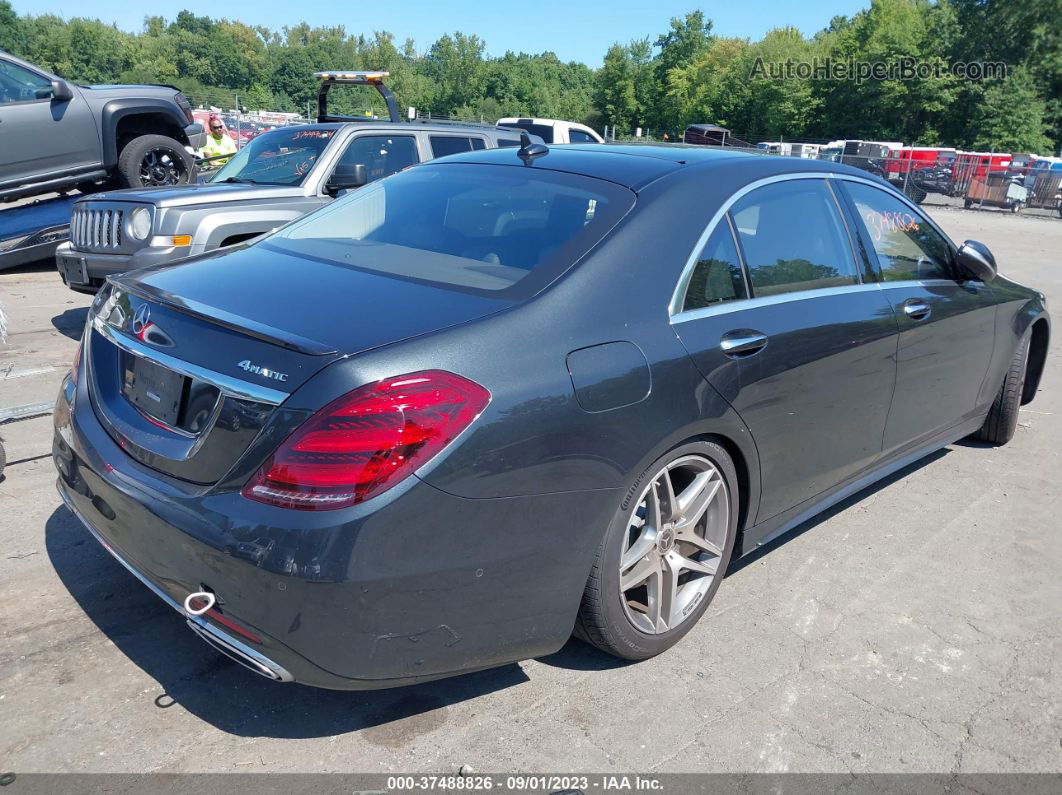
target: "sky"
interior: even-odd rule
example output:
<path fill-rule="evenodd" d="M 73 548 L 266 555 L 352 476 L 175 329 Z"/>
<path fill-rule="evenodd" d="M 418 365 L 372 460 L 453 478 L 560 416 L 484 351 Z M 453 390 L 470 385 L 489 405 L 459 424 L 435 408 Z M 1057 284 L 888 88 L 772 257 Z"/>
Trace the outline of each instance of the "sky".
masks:
<path fill-rule="evenodd" d="M 487 53 L 497 56 L 508 50 L 537 53 L 552 49 L 563 61 L 580 61 L 597 68 L 611 43 L 658 35 L 667 29 L 670 17 L 680 17 L 698 7 L 697 0 L 526 0 L 519 2 L 450 3 L 428 0 L 400 0 L 384 3 L 361 3 L 339 0 L 332 2 L 293 3 L 288 0 L 180 0 L 150 5 L 120 0 L 15 0 L 11 3 L 19 14 L 56 14 L 65 18 L 81 16 L 95 17 L 131 32 L 140 32 L 145 14 L 160 14 L 171 20 L 179 10 L 187 9 L 200 16 L 223 17 L 276 30 L 303 20 L 314 26 L 343 25 L 349 33 L 393 32 L 398 45 L 411 36 L 422 53 L 443 33 L 458 31 L 477 35 L 487 43 Z M 718 1 L 699 6 L 713 22 L 715 34 L 757 39 L 772 28 L 793 24 L 808 36 L 827 26 L 834 15 L 850 15 L 869 5 L 869 0 L 769 0 L 742 2 Z"/>

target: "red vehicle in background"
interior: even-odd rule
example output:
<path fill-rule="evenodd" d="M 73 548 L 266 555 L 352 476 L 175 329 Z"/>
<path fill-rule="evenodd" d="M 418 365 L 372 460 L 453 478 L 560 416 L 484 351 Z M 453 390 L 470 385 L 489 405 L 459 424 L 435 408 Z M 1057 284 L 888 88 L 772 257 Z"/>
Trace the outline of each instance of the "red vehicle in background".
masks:
<path fill-rule="evenodd" d="M 885 164 L 886 178 L 895 184 L 916 202 L 921 203 L 929 192 L 947 194 L 951 191 L 952 167 L 957 155 L 957 149 L 945 147 L 929 147 L 911 146 L 894 149 Z"/>
<path fill-rule="evenodd" d="M 891 181 L 901 181 L 909 174 L 932 168 L 955 159 L 957 152 L 956 148 L 910 146 L 892 150 L 886 166 L 886 176 Z"/>
<path fill-rule="evenodd" d="M 961 195 L 965 190 L 971 179 L 976 178 L 982 181 L 986 181 L 990 173 L 1005 173 L 1010 166 L 1013 156 L 1009 153 L 973 152 L 958 152 L 952 168 L 953 183 L 955 187 L 952 195 Z"/>

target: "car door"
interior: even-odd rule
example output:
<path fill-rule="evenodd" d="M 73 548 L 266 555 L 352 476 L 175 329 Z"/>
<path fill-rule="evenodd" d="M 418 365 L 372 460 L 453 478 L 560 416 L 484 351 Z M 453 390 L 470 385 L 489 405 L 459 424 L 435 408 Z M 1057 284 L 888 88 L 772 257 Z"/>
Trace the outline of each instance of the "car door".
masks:
<path fill-rule="evenodd" d="M 356 135 L 350 140 L 337 162 L 336 166 L 361 164 L 365 166 L 367 181 L 371 182 L 393 174 L 421 161 L 416 137 L 411 134 L 387 134 L 371 133 Z"/>
<path fill-rule="evenodd" d="M 100 164 L 100 146 L 97 129 L 88 105 L 77 88 L 73 88 L 74 98 L 63 102 L 53 99 L 50 77 L 0 56 L 0 139 L 4 140 L 0 152 L 0 183 L 14 183 L 40 179 L 51 175 L 60 176 L 73 171 L 86 170 Z"/>
<path fill-rule="evenodd" d="M 889 301 L 899 326 L 896 389 L 884 438 L 884 453 L 915 445 L 970 418 L 986 407 L 978 400 L 993 353 L 996 301 L 990 286 L 960 274 L 954 262 L 954 249 L 945 236 L 912 204 L 894 192 L 862 181 L 843 180 L 843 189 L 857 218 L 858 230 L 881 275 L 883 290 Z"/>
<path fill-rule="evenodd" d="M 873 462 L 879 455 L 895 377 L 896 320 L 879 284 L 865 282 L 866 267 L 854 254 L 850 234 L 833 193 L 823 177 L 772 181 L 741 196 L 719 219 L 696 258 L 681 303 L 672 305 L 672 325 L 702 374 L 729 401 L 750 430 L 760 457 L 762 495 L 756 521 L 761 522 L 815 497 Z"/>

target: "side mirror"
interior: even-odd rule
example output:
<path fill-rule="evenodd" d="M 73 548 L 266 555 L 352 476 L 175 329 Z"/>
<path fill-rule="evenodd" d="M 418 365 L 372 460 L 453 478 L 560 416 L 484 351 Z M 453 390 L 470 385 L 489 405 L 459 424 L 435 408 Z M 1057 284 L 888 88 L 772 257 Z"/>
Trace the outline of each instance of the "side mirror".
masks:
<path fill-rule="evenodd" d="M 69 83 L 64 80 L 56 79 L 51 81 L 52 97 L 55 101 L 62 102 L 71 101 L 74 97 L 74 93 Z"/>
<path fill-rule="evenodd" d="M 336 166 L 326 185 L 326 191 L 332 195 L 344 190 L 363 187 L 367 182 L 366 168 L 364 164 L 357 164 L 341 164 Z"/>
<path fill-rule="evenodd" d="M 956 258 L 958 264 L 961 269 L 975 278 L 984 282 L 988 282 L 994 279 L 997 274 L 996 262 L 990 250 L 982 243 L 972 240 L 967 240 L 959 247 Z"/>

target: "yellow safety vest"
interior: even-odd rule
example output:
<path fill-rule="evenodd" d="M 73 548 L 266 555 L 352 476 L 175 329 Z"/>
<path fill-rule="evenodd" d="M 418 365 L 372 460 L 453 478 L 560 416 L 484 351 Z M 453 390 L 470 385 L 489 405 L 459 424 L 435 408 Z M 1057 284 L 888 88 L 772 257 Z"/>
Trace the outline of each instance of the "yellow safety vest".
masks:
<path fill-rule="evenodd" d="M 208 133 L 206 140 L 200 151 L 200 155 L 205 158 L 216 157 L 220 155 L 230 155 L 235 154 L 237 150 L 234 142 L 227 133 L 223 133 L 220 138 L 215 138 L 212 134 Z M 228 162 L 229 158 L 209 161 L 209 167 L 214 168 L 220 167 Z"/>

